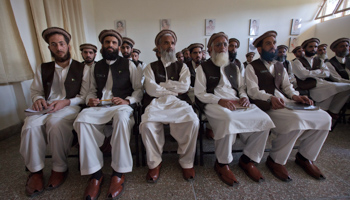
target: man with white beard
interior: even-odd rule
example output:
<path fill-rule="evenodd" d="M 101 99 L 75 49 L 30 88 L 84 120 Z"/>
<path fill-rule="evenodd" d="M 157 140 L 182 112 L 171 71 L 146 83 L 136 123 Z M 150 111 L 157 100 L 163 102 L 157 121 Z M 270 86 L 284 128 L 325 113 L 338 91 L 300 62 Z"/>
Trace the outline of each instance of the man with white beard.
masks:
<path fill-rule="evenodd" d="M 321 59 L 325 62 L 329 61 L 328 60 L 327 49 L 328 45 L 326 44 L 320 44 L 317 49 L 317 57 Z"/>
<path fill-rule="evenodd" d="M 267 166 L 273 174 L 279 179 L 283 181 L 288 182 L 292 180 L 289 175 L 285 165 L 298 138 L 300 142 L 295 162 L 303 168 L 306 173 L 319 180 L 326 179 L 322 173 L 313 162 L 315 161 L 327 137 L 331 124 L 331 119 L 327 113 L 320 109 L 312 111 L 306 110 L 289 110 L 285 108 L 285 103 L 290 102 L 297 102 L 311 106 L 313 102 L 305 96 L 299 96 L 299 92 L 295 91 L 289 80 L 288 73 L 284 68 L 282 63 L 274 61 L 277 53 L 276 46 L 276 39 L 277 33 L 274 31 L 268 31 L 256 39 L 253 44 L 257 49 L 260 55 L 260 59 L 258 59 L 249 64 L 246 69 L 246 78 L 247 92 L 250 98 L 259 104 L 271 118 L 275 124 L 276 128 L 271 129 L 271 132 L 277 136 L 272 142 L 272 148 L 266 162 Z"/>
<path fill-rule="evenodd" d="M 191 102 L 187 94 L 190 84 L 190 72 L 187 66 L 181 62 L 176 61 L 175 52 L 175 47 L 177 40 L 176 34 L 170 30 L 163 30 L 156 35 L 155 43 L 161 55 L 161 59 L 149 64 L 144 71 L 144 87 L 146 91 L 143 101 L 145 109 L 140 126 L 140 130 L 145 147 L 147 156 L 147 162 L 149 170 L 146 176 L 147 182 L 154 183 L 158 180 L 162 161 L 162 153 L 164 142 L 164 133 L 163 124 L 169 124 L 170 128 L 170 133 L 178 143 L 178 154 L 180 154 L 179 162 L 182 168 L 184 180 L 194 179 L 195 173 L 193 166 L 196 148 L 196 143 L 199 126 L 199 121 L 191 106 Z"/>
<path fill-rule="evenodd" d="M 346 83 L 350 83 L 350 58 L 346 57 L 349 53 L 349 48 L 350 38 L 340 38 L 336 40 L 331 44 L 330 48 L 335 54 L 335 56 L 330 59 L 326 64 L 330 71 L 330 78 L 332 81 Z"/>
<path fill-rule="evenodd" d="M 350 83 L 331 82 L 324 79 L 330 77 L 330 72 L 327 66 L 324 61 L 315 56 L 317 49 L 319 43 L 320 43 L 319 39 L 315 38 L 311 38 L 302 42 L 302 47 L 305 52 L 305 56 L 296 60 L 292 62 L 292 68 L 293 72 L 296 77 L 298 87 L 305 90 L 309 90 L 311 98 L 315 101 L 318 106 L 329 113 L 333 119 L 337 119 L 339 117 L 338 113 L 346 102 L 348 101 L 350 94 Z"/>
<path fill-rule="evenodd" d="M 213 128 L 215 144 L 215 154 L 217 159 L 215 163 L 214 168 L 223 182 L 232 186 L 238 183 L 229 166 L 233 159 L 232 154 L 232 146 L 236 139 L 237 134 L 240 134 L 240 138 L 246 145 L 243 150 L 243 154 L 239 160 L 239 165 L 252 180 L 259 182 L 264 179 L 259 170 L 255 167 L 254 163 L 259 163 L 264 153 L 266 143 L 270 129 L 275 127 L 270 117 L 256 106 L 250 103 L 246 93 L 244 80 L 237 65 L 229 61 L 228 46 L 228 37 L 223 31 L 212 35 L 209 40 L 208 45 L 210 52 L 211 59 L 201 64 L 197 69 L 195 85 L 195 95 L 198 99 L 197 102 L 204 110 L 209 122 Z M 235 107 L 245 107 L 245 109 L 238 109 Z"/>

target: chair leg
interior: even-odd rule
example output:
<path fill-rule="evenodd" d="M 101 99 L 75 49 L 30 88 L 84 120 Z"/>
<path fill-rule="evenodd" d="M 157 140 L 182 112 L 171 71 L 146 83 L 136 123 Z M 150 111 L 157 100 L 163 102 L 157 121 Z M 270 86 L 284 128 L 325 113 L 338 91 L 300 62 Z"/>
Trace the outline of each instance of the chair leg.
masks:
<path fill-rule="evenodd" d="M 199 140 L 200 144 L 200 165 L 203 166 L 204 164 L 204 160 L 203 156 L 204 158 L 203 143 L 203 136 L 205 132 L 206 126 L 204 121 L 201 121 L 200 124 Z"/>
<path fill-rule="evenodd" d="M 142 166 L 146 166 L 146 153 L 144 145 L 142 141 L 141 142 L 141 154 Z"/>
<path fill-rule="evenodd" d="M 135 133 L 135 146 L 136 162 L 136 166 L 139 167 L 140 165 L 140 158 L 139 153 L 140 155 L 139 148 L 139 136 L 141 136 L 137 133 L 136 135 Z"/>

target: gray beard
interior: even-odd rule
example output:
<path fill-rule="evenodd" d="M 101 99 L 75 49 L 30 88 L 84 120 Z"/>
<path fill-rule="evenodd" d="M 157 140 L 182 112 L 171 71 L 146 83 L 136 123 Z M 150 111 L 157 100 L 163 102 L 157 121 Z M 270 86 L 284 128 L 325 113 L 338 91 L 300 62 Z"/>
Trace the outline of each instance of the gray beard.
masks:
<path fill-rule="evenodd" d="M 318 55 L 316 56 L 323 60 L 328 59 L 328 58 L 327 54 L 321 54 L 323 55 Z"/>
<path fill-rule="evenodd" d="M 229 64 L 229 56 L 227 52 L 219 53 L 214 52 L 216 51 L 212 51 L 211 54 L 211 59 L 212 61 L 215 65 L 220 67 L 225 66 Z"/>
<path fill-rule="evenodd" d="M 167 51 L 160 48 L 161 58 L 165 63 L 171 62 L 171 63 L 176 61 L 177 60 L 176 56 L 175 49 L 168 52 Z"/>

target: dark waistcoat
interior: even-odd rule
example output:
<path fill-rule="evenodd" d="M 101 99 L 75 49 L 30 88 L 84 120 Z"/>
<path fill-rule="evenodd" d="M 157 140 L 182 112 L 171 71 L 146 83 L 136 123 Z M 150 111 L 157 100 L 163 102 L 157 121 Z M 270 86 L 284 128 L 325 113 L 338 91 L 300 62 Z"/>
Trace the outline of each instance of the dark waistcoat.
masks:
<path fill-rule="evenodd" d="M 66 79 L 64 83 L 65 88 L 66 92 L 66 99 L 74 98 L 77 94 L 79 94 L 83 78 L 84 67 L 85 65 L 74 60 L 72 60 Z M 54 76 L 55 68 L 55 62 L 47 62 L 49 63 L 44 63 L 41 65 L 42 79 L 43 87 L 45 96 L 45 100 L 48 100 L 51 90 L 51 88 Z"/>
<path fill-rule="evenodd" d="M 316 83 L 317 83 L 316 79 L 312 78 L 307 78 L 304 80 L 299 79 L 296 75 L 295 77 L 296 77 L 298 87 L 303 90 L 308 90 L 313 88 L 316 87 Z M 306 58 L 302 57 L 298 59 L 307 70 L 315 70 L 320 69 L 321 60 L 319 58 L 315 57 L 313 59 L 313 66 L 310 65 Z"/>
<path fill-rule="evenodd" d="M 221 76 L 220 71 L 220 67 L 216 66 L 210 59 L 205 62 L 201 64 L 204 73 L 206 77 L 206 92 L 214 94 L 214 90 L 217 86 L 219 83 Z M 226 76 L 230 83 L 232 88 L 236 91 L 238 97 L 239 97 L 237 77 L 238 77 L 238 69 L 239 69 L 235 63 L 234 62 L 230 62 L 230 64 L 224 68 L 224 71 Z M 202 102 L 197 98 L 196 97 L 196 102 L 199 107 L 203 110 L 204 109 L 206 104 Z"/>
<path fill-rule="evenodd" d="M 348 68 L 346 69 L 350 70 L 350 58 L 346 57 L 345 64 L 341 64 L 336 58 L 335 55 L 334 57 L 329 60 L 329 61 L 334 67 L 340 76 L 345 79 L 349 80 L 349 74 L 347 73 L 345 69 Z"/>
<path fill-rule="evenodd" d="M 178 81 L 180 77 L 180 73 L 183 65 L 183 63 L 178 61 L 171 63 L 171 65 L 165 68 L 163 64 L 160 60 L 151 63 L 151 67 L 154 73 L 156 83 L 159 84 L 162 82 L 166 82 L 166 75 L 170 80 L 177 81 Z M 143 103 L 144 107 L 147 107 L 155 97 L 148 95 L 146 91 L 143 98 Z M 185 101 L 191 105 L 191 101 L 186 92 L 183 94 L 176 96 L 180 99 Z"/>
<path fill-rule="evenodd" d="M 261 60 L 262 59 L 257 59 L 250 63 L 252 66 L 258 79 L 258 82 L 259 90 L 264 90 L 268 93 L 272 95 L 274 95 L 274 93 L 275 89 L 276 89 L 283 94 L 284 94 L 281 88 L 282 83 L 283 79 L 283 70 L 284 66 L 281 62 L 277 62 L 274 64 L 275 76 L 274 78 L 272 75 Z M 259 108 L 265 111 L 270 109 L 271 107 L 271 103 L 266 101 L 258 100 L 252 100 L 251 99 L 252 103 L 256 104 Z"/>
<path fill-rule="evenodd" d="M 108 76 L 109 71 L 109 67 L 111 70 L 113 81 L 112 92 L 114 97 L 119 97 L 123 99 L 124 99 L 128 96 L 131 96 L 132 92 L 134 91 L 132 85 L 130 78 L 129 64 L 129 60 L 121 57 L 118 57 L 116 62 L 111 65 L 107 64 L 105 59 L 103 59 L 97 62 L 94 69 L 94 75 L 97 87 L 97 98 L 102 98 L 102 91 L 106 84 Z"/>

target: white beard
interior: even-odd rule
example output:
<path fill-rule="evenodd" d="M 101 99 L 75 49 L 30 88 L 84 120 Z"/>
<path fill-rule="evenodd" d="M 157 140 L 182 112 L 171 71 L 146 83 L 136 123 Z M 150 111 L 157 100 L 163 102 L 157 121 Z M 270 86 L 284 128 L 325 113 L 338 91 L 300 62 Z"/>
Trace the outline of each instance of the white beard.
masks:
<path fill-rule="evenodd" d="M 323 55 L 318 55 L 319 58 L 323 60 L 328 59 L 328 58 L 327 54 L 321 54 Z"/>
<path fill-rule="evenodd" d="M 177 60 L 176 56 L 175 49 L 171 51 L 167 52 L 166 50 L 160 49 L 161 55 L 162 62 L 163 60 L 166 63 L 171 62 L 171 63 L 176 61 Z"/>
<path fill-rule="evenodd" d="M 229 57 L 228 52 L 217 53 L 214 51 L 212 51 L 211 55 L 211 59 L 212 61 L 215 65 L 220 67 L 225 66 L 229 64 Z"/>

